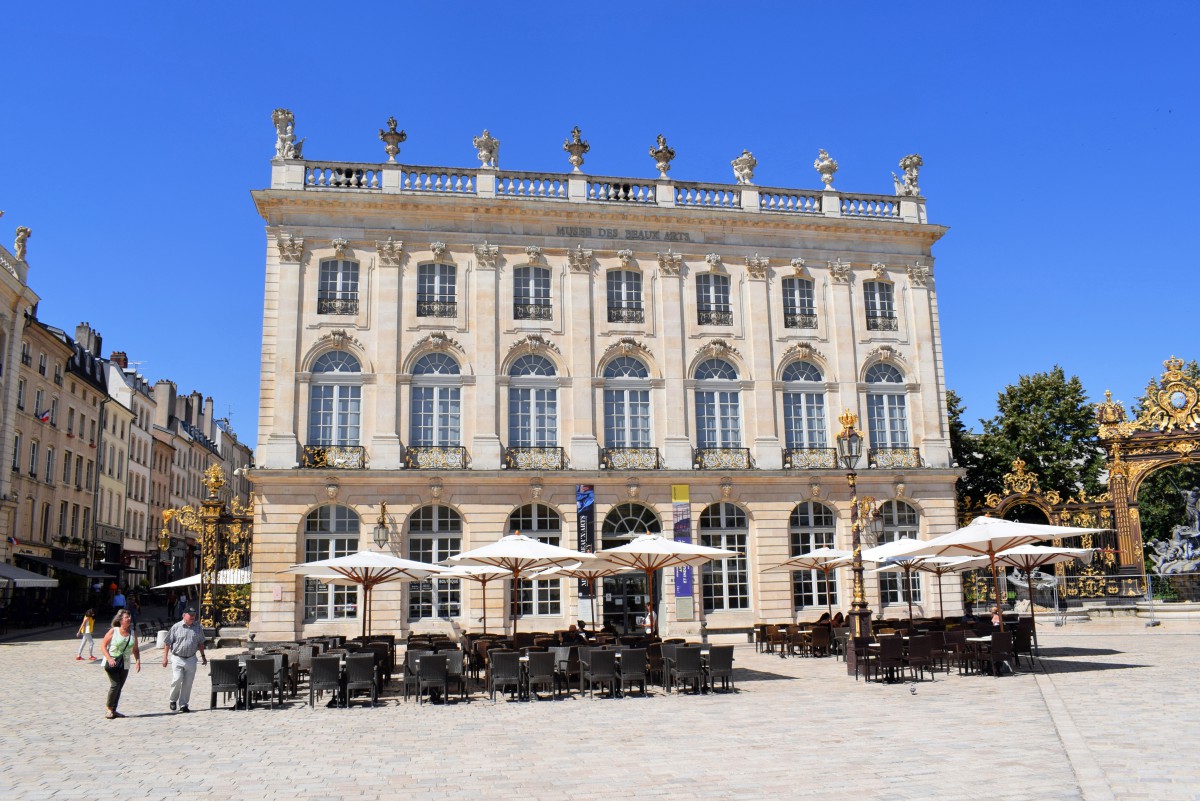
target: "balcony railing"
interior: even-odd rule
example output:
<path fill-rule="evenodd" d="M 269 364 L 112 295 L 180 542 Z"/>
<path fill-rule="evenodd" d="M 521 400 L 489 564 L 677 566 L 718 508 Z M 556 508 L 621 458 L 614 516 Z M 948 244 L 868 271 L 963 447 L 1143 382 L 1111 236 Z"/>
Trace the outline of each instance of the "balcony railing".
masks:
<path fill-rule="evenodd" d="M 644 309 L 640 307 L 620 307 L 608 306 L 608 322 L 635 323 L 644 323 Z"/>
<path fill-rule="evenodd" d="M 918 448 L 904 447 L 906 448 L 873 448 L 868 451 L 868 463 L 871 468 L 883 469 L 919 468 L 924 466 Z"/>
<path fill-rule="evenodd" d="M 410 446 L 406 449 L 405 458 L 405 466 L 409 469 L 443 469 L 466 470 L 469 464 L 469 456 L 465 447 L 459 446 Z"/>
<path fill-rule="evenodd" d="M 521 320 L 553 320 L 553 307 L 547 303 L 544 304 L 538 303 L 536 304 L 514 304 L 514 319 Z"/>
<path fill-rule="evenodd" d="M 867 315 L 867 329 L 879 331 L 898 331 L 898 317 L 890 316 Z"/>
<path fill-rule="evenodd" d="M 32 362 L 31 354 L 23 353 L 21 356 L 21 361 L 22 365 L 27 366 L 31 366 Z"/>
<path fill-rule="evenodd" d="M 318 296 L 317 305 L 317 314 L 343 315 L 357 315 L 359 310 L 358 293 L 344 293 L 342 294 Z"/>
<path fill-rule="evenodd" d="M 838 467 L 836 448 L 823 447 L 815 448 L 791 448 L 783 450 L 783 469 L 834 469 Z"/>
<path fill-rule="evenodd" d="M 505 447 L 503 461 L 505 469 L 526 470 L 565 470 L 565 458 L 564 449 L 560 447 L 548 447 L 535 446 L 531 447 Z"/>
<path fill-rule="evenodd" d="M 733 315 L 732 311 L 724 311 L 708 309 L 699 309 L 697 314 L 698 318 L 697 320 L 699 325 L 714 325 L 729 326 L 733 324 Z"/>
<path fill-rule="evenodd" d="M 457 303 L 453 301 L 444 301 L 424 300 L 418 299 L 416 313 L 418 317 L 428 317 L 451 318 L 457 317 Z"/>
<path fill-rule="evenodd" d="M 619 470 L 654 470 L 659 469 L 661 465 L 658 448 L 648 447 L 616 447 L 612 448 L 601 448 L 600 453 L 600 469 Z"/>
<path fill-rule="evenodd" d="M 364 446 L 304 446 L 301 461 L 301 467 L 308 469 L 366 469 L 368 465 L 366 450 Z"/>
<path fill-rule="evenodd" d="M 749 469 L 753 467 L 749 448 L 693 448 L 693 468 L 703 470 L 740 470 Z"/>
<path fill-rule="evenodd" d="M 818 320 L 816 314 L 800 313 L 785 313 L 784 318 L 785 328 L 806 329 L 816 329 L 818 326 Z"/>

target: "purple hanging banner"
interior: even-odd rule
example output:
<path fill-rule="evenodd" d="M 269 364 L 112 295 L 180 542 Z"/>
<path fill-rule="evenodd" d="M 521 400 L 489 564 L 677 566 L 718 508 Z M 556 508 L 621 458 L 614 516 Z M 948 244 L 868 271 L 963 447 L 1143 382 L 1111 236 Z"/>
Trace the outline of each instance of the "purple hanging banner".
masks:
<path fill-rule="evenodd" d="M 594 551 L 594 487 L 590 485 L 577 485 L 576 497 L 577 501 L 577 547 L 580 552 L 590 553 Z M 590 581 L 586 579 L 579 579 L 579 597 L 590 598 L 593 592 Z"/>
<path fill-rule="evenodd" d="M 671 490 L 674 524 L 673 522 L 674 541 L 691 543 L 691 512 L 688 485 L 671 485 Z M 693 594 L 693 571 L 691 566 L 675 567 L 674 586 L 676 598 L 691 598 Z"/>

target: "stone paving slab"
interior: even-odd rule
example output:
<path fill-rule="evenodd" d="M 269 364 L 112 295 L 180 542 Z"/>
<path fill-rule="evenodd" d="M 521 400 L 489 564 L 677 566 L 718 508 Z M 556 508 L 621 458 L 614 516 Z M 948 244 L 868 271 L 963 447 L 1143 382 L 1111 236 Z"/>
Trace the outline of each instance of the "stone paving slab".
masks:
<path fill-rule="evenodd" d="M 208 673 L 201 667 L 189 716 L 167 711 L 168 671 L 160 667 L 161 652 L 146 647 L 142 674 L 131 674 L 120 709 L 130 717 L 109 722 L 102 717 L 107 680 L 101 667 L 74 662 L 74 640 L 57 633 L 38 640 L 0 643 L 3 725 L 0 743 L 0 799 L 164 799 L 195 792 L 207 798 L 288 801 L 315 799 L 610 799 L 623 797 L 721 799 L 792 798 L 953 799 L 1200 799 L 1200 762 L 1193 755 L 1200 705 L 1190 687 L 1200 627 L 1099 623 L 1042 632 L 1044 672 L 998 678 L 939 673 L 935 682 L 885 685 L 856 681 L 833 659 L 780 658 L 740 646 L 737 653 L 737 693 L 682 697 L 655 690 L 651 697 L 492 703 L 477 693 L 471 702 L 444 706 L 403 702 L 393 690 L 380 708 L 310 709 L 299 698 L 280 709 L 208 710 Z M 108 767 L 120 765 L 120 790 Z"/>

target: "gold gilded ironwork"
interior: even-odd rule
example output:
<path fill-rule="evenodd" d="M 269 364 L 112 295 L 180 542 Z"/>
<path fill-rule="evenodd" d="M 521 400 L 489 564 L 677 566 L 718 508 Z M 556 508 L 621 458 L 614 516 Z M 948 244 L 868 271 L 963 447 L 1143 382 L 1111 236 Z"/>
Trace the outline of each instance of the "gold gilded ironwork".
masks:
<path fill-rule="evenodd" d="M 209 492 L 209 497 L 216 497 L 220 489 L 224 487 L 226 483 L 226 479 L 224 473 L 219 465 L 213 463 L 205 472 L 202 482 Z"/>

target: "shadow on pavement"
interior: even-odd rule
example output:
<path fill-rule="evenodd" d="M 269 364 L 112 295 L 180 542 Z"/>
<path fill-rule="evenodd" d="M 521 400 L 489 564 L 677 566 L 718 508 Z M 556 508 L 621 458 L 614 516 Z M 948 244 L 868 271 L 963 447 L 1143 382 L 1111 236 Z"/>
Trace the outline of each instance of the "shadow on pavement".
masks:
<path fill-rule="evenodd" d="M 1146 668 L 1152 666 L 1140 664 L 1094 662 L 1077 662 L 1044 659 L 1040 660 L 1042 668 L 1047 674 L 1059 674 L 1141 668 Z"/>
<path fill-rule="evenodd" d="M 739 668 L 735 668 L 733 677 L 735 683 L 755 681 L 776 681 L 781 680 L 788 681 L 797 680 L 798 677 L 784 675 L 751 669 Z"/>
<path fill-rule="evenodd" d="M 1042 656 L 1051 657 L 1107 656 L 1118 655 L 1124 652 L 1113 649 L 1099 648 L 1069 647 L 1045 647 L 1039 649 Z"/>

